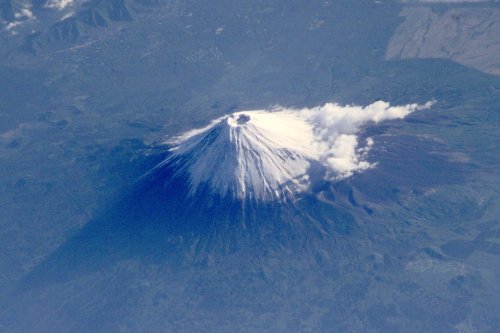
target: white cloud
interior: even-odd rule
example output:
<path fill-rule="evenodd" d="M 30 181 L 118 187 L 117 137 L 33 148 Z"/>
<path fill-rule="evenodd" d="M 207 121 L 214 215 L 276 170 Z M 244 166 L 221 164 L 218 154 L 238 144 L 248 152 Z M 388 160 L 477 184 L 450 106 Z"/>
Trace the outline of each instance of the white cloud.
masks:
<path fill-rule="evenodd" d="M 13 21 L 15 22 L 11 22 L 6 25 L 5 29 L 8 31 L 10 31 L 18 26 L 23 22 L 19 21 Z"/>
<path fill-rule="evenodd" d="M 366 149 L 361 149 L 357 150 L 358 142 L 356 135 L 341 134 L 336 139 L 331 147 L 325 160 L 330 169 L 334 170 L 338 176 L 336 177 L 344 177 L 352 175 L 354 171 L 366 170 L 372 166 L 367 162 L 362 160 L 363 155 L 359 153 L 367 151 Z"/>
<path fill-rule="evenodd" d="M 74 4 L 75 0 L 49 0 L 45 6 L 45 7 L 60 10 L 64 10 L 65 8 Z"/>
<path fill-rule="evenodd" d="M 20 18 L 33 19 L 34 17 L 33 12 L 32 14 L 31 8 L 27 6 L 21 9 L 20 13 L 16 13 L 15 16 L 15 17 L 19 19 Z"/>
<path fill-rule="evenodd" d="M 354 172 L 364 170 L 374 166 L 366 161 L 366 156 L 374 142 L 373 138 L 368 138 L 363 147 L 359 147 L 357 135 L 363 126 L 373 123 L 394 119 L 401 119 L 416 110 L 431 107 L 432 101 L 424 105 L 412 104 L 401 106 L 390 106 L 388 102 L 379 101 L 365 107 L 357 106 L 345 106 L 329 103 L 321 107 L 310 109 L 297 110 L 297 114 L 310 124 L 314 133 L 314 141 L 312 145 L 316 149 L 321 163 L 327 167 L 331 178 L 339 179 L 351 176 Z"/>
<path fill-rule="evenodd" d="M 16 29 L 26 23 L 31 22 L 36 19 L 36 18 L 31 9 L 31 4 L 27 3 L 23 4 L 22 3 L 22 7 L 14 14 L 16 21 L 13 21 L 6 24 L 4 28 L 7 32 L 8 31 L 14 35 L 17 34 Z"/>

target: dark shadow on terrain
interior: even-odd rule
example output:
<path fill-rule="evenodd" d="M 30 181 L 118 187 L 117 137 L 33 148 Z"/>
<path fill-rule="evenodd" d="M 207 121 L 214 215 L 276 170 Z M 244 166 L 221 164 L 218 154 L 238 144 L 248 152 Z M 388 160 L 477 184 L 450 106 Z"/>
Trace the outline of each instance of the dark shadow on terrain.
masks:
<path fill-rule="evenodd" d="M 189 199 L 185 179 L 173 178 L 171 168 L 164 167 L 144 176 L 121 198 L 115 203 L 106 208 L 25 277 L 18 287 L 18 291 L 28 290 L 65 282 L 100 271 L 119 261 L 132 258 L 140 258 L 142 262 L 162 263 L 167 261 L 174 265 L 191 264 L 208 253 L 214 253 L 223 255 L 247 248 L 258 251 L 274 244 L 286 244 L 302 241 L 305 235 L 312 235 L 302 231 L 309 226 L 304 222 L 308 217 L 302 216 L 300 207 L 292 203 L 281 205 L 266 205 L 221 198 L 211 195 L 208 189 L 201 189 L 194 199 Z M 165 155 L 148 157 L 149 169 L 153 168 Z M 330 207 L 326 215 L 334 216 L 334 207 Z M 341 233 L 349 232 L 344 225 Z M 328 230 L 328 226 L 323 226 L 322 230 Z"/>
<path fill-rule="evenodd" d="M 26 277 L 20 286 L 22 289 L 62 282 L 79 277 L 82 273 L 95 271 L 115 261 L 129 257 L 142 256 L 153 260 L 155 256 L 159 257 L 164 252 L 168 252 L 165 239 L 177 226 L 170 222 L 171 206 L 159 203 L 162 187 L 142 179 L 120 199 L 106 208 L 105 204 L 100 214 L 91 220 L 80 230 L 30 273 Z M 153 158 L 146 163 L 153 165 L 157 162 L 158 158 Z M 163 217 L 156 220 L 155 217 Z"/>

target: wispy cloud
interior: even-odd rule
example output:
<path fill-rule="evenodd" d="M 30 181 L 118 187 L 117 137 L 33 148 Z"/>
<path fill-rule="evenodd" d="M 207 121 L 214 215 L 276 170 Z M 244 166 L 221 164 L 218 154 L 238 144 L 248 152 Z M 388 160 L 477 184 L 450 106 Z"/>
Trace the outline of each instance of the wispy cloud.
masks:
<path fill-rule="evenodd" d="M 68 7 L 73 5 L 75 2 L 75 0 L 51 0 L 46 3 L 45 7 L 59 10 L 63 10 Z"/>
<path fill-rule="evenodd" d="M 364 170 L 374 166 L 366 160 L 367 155 L 374 142 L 373 138 L 367 138 L 365 142 L 360 145 L 358 135 L 361 129 L 371 123 L 376 124 L 383 121 L 403 118 L 414 111 L 431 107 L 433 102 L 429 102 L 423 105 L 413 104 L 401 106 L 391 106 L 388 102 L 379 101 L 364 107 L 351 105 L 346 106 L 330 103 L 320 107 L 309 109 L 294 110 L 295 113 L 311 126 L 314 140 L 311 145 L 315 150 L 320 162 L 329 170 L 329 178 L 339 179 L 351 176 L 354 172 Z"/>

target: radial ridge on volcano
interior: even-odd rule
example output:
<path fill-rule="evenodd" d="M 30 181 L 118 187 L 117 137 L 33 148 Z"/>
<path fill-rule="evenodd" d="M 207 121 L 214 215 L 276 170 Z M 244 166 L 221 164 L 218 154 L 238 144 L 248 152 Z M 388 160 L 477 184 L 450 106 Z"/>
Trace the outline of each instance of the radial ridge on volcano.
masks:
<path fill-rule="evenodd" d="M 378 122 L 391 119 L 400 119 L 416 110 L 430 107 L 432 103 L 421 105 L 414 104 L 391 107 L 388 103 L 380 101 L 364 107 L 354 106 L 343 106 L 329 103 L 323 106 L 309 109 L 285 109 L 244 111 L 238 112 L 216 119 L 204 128 L 188 131 L 168 141 L 170 155 L 157 168 L 167 167 L 172 168 L 174 177 L 182 177 L 188 180 L 189 195 L 195 195 L 201 187 L 208 187 L 212 193 L 222 196 L 260 201 L 284 200 L 308 189 L 310 184 L 310 170 L 313 163 L 321 166 L 325 169 L 324 176 L 327 180 L 341 179 L 374 166 L 364 159 L 374 141 L 370 137 L 360 146 L 357 134 L 365 124 Z"/>

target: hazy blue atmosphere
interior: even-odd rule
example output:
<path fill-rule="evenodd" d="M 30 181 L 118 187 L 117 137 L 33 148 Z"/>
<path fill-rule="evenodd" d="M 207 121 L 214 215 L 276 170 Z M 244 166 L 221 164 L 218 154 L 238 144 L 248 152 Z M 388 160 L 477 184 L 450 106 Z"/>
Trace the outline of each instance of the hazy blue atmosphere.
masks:
<path fill-rule="evenodd" d="M 380 332 L 499 333 L 500 327 L 500 3 L 496 1 L 411 0 L 403 1 L 228 0 L 210 1 L 170 0 L 0 0 L 0 333 L 119 332 Z"/>

